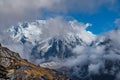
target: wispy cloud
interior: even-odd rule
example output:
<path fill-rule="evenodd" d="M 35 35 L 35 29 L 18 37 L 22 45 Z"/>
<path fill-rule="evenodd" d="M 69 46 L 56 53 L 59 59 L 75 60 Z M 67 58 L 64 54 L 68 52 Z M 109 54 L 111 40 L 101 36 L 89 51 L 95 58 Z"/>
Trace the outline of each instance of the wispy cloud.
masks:
<path fill-rule="evenodd" d="M 73 12 L 71 11 L 73 11 L 85 13 L 93 13 L 97 11 L 102 7 L 110 8 L 115 6 L 116 1 L 114 0 L 98 0 L 100 1 L 96 0 L 72 0 L 70 1 L 66 0 L 62 0 L 64 1 L 61 0 L 61 2 L 65 9 L 65 10 Z"/>
<path fill-rule="evenodd" d="M 114 24 L 118 27 L 120 27 L 120 18 L 117 18 L 114 22 Z"/>
<path fill-rule="evenodd" d="M 22 21 L 38 19 L 38 18 L 45 17 L 45 15 L 41 15 L 45 12 L 43 11 L 46 10 L 49 12 L 49 11 L 55 13 L 54 15 L 59 14 L 57 13 L 61 13 L 65 14 L 70 12 L 74 13 L 78 12 L 85 13 L 93 13 L 97 11 L 102 7 L 111 8 L 111 9 L 117 5 L 115 5 L 117 1 L 118 0 L 98 0 L 100 1 L 96 0 L 69 0 L 71 1 L 65 0 L 0 0 L 0 25 L 2 28 L 8 26 L 9 26 L 18 22 Z"/>

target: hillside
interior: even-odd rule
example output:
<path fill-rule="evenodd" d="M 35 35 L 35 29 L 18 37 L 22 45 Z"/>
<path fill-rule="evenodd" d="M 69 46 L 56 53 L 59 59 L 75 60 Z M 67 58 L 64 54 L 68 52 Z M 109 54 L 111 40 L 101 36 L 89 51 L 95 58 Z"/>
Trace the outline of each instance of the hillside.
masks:
<path fill-rule="evenodd" d="M 35 65 L 31 63 L 26 60 L 21 58 L 18 53 L 16 53 L 12 51 L 5 47 L 2 47 L 0 44 L 0 80 L 12 79 L 13 80 L 66 80 L 67 78 L 67 76 L 62 74 L 62 73 L 57 72 L 57 71 L 46 68 L 45 68 L 38 66 Z"/>

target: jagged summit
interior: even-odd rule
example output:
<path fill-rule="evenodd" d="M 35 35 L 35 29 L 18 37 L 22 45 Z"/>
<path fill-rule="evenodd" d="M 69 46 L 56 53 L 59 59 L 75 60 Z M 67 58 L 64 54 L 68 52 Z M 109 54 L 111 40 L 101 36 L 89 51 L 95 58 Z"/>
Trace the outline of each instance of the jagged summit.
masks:
<path fill-rule="evenodd" d="M 23 45 L 27 45 L 25 44 L 29 45 L 27 46 L 31 45 L 31 52 L 29 52 L 32 57 L 33 58 L 38 59 L 45 58 L 47 59 L 51 57 L 56 57 L 63 58 L 68 57 L 72 55 L 72 49 L 78 45 L 82 45 L 83 46 L 92 44 L 90 43 L 95 40 L 96 36 L 89 31 L 86 31 L 86 28 L 92 24 L 87 23 L 87 24 L 80 23 L 76 21 L 70 21 L 66 22 L 58 19 L 54 20 L 55 19 L 50 19 L 48 20 L 39 20 L 32 22 L 19 23 L 17 26 L 13 26 L 9 31 L 11 34 L 11 38 L 16 41 L 22 43 Z"/>

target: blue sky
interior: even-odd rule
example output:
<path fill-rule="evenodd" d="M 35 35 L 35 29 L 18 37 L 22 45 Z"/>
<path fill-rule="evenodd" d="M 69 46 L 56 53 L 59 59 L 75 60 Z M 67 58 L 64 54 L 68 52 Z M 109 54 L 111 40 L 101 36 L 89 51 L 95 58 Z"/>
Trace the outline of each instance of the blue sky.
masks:
<path fill-rule="evenodd" d="M 53 18 L 59 16 L 63 17 L 64 18 L 69 20 L 74 19 L 79 21 L 80 22 L 86 23 L 90 23 L 93 25 L 87 29 L 93 32 L 93 33 L 98 34 L 108 31 L 117 27 L 120 21 L 120 0 L 8 0 L 0 0 L 0 25 L 1 25 L 0 29 L 2 29 L 5 27 L 6 30 L 7 26 L 9 26 L 15 24 L 19 22 L 30 21 L 38 19 L 42 19 Z M 15 3 L 17 4 L 14 4 Z"/>
<path fill-rule="evenodd" d="M 44 9 L 43 12 L 44 16 L 50 17 L 51 16 L 53 17 L 57 15 L 58 16 L 64 16 L 64 18 L 73 19 L 75 19 L 81 22 L 87 23 L 88 22 L 92 24 L 92 26 L 87 28 L 87 30 L 89 30 L 93 32 L 94 34 L 98 34 L 109 31 L 116 28 L 117 27 L 119 26 L 116 24 L 115 23 L 116 19 L 119 19 L 120 17 L 120 5 L 119 7 L 120 2 L 119 0 L 115 0 L 115 2 L 113 1 L 114 3 L 111 4 L 113 5 L 105 6 L 110 3 L 105 4 L 94 10 L 95 9 L 88 11 L 86 11 L 82 10 L 84 11 L 79 11 L 79 6 L 76 11 L 72 10 L 68 11 L 67 13 L 61 12 L 56 12 L 58 13 L 54 12 L 48 11 Z M 100 0 L 103 1 L 104 4 L 104 0 Z M 77 1 L 79 2 L 79 0 Z M 95 0 L 91 0 L 93 1 Z M 109 0 L 111 1 L 113 0 Z M 82 2 L 81 0 L 80 1 Z"/>
<path fill-rule="evenodd" d="M 92 24 L 92 26 L 87 28 L 89 29 L 88 30 L 92 31 L 93 33 L 97 34 L 108 31 L 115 28 L 116 26 L 114 22 L 116 19 L 117 17 L 118 19 L 119 15 L 117 12 L 105 10 L 106 9 L 103 9 L 98 12 L 94 14 L 90 14 L 78 13 L 79 14 L 75 13 L 73 13 L 67 14 L 73 17 L 79 21 L 87 23 L 85 22 L 88 22 Z"/>

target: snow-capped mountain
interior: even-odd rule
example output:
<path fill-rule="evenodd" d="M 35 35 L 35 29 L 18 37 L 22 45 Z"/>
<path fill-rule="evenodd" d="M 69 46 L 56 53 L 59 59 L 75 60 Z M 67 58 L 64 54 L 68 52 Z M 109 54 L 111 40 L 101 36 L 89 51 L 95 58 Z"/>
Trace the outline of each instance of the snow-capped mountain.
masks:
<path fill-rule="evenodd" d="M 89 26 L 92 25 L 88 23 L 86 24 L 80 23 L 76 21 L 71 21 L 67 22 L 59 20 L 50 19 L 48 20 L 39 20 L 32 22 L 19 23 L 17 26 L 12 26 L 9 31 L 11 34 L 11 38 L 17 41 L 18 42 L 23 42 L 21 43 L 25 44 L 27 43 L 32 44 L 33 47 L 32 48 L 31 55 L 34 56 L 35 59 L 39 59 L 43 58 L 47 59 L 51 57 L 56 57 L 63 58 L 71 56 L 73 52 L 72 53 L 72 49 L 79 45 L 83 46 L 90 45 L 93 40 L 95 40 L 96 36 L 89 31 L 84 30 Z"/>
<path fill-rule="evenodd" d="M 27 50 L 29 54 L 27 59 L 31 61 L 35 64 L 39 64 L 40 66 L 58 70 L 63 72 L 68 75 L 73 79 L 70 80 L 120 80 L 120 64 L 119 66 L 120 60 L 120 37 L 119 39 L 120 33 L 120 29 L 116 29 L 106 33 L 97 36 L 88 31 L 86 31 L 86 28 L 92 24 L 88 24 L 90 23 L 85 24 L 75 21 L 63 21 L 59 19 L 51 19 L 47 20 L 39 20 L 32 22 L 19 23 L 17 26 L 12 26 L 12 28 L 10 28 L 9 32 L 11 36 L 12 40 L 20 44 L 16 46 L 17 47 L 12 49 L 15 50 L 19 47 L 20 50 L 21 46 L 23 46 L 23 52 L 22 57 L 25 57 Z"/>

